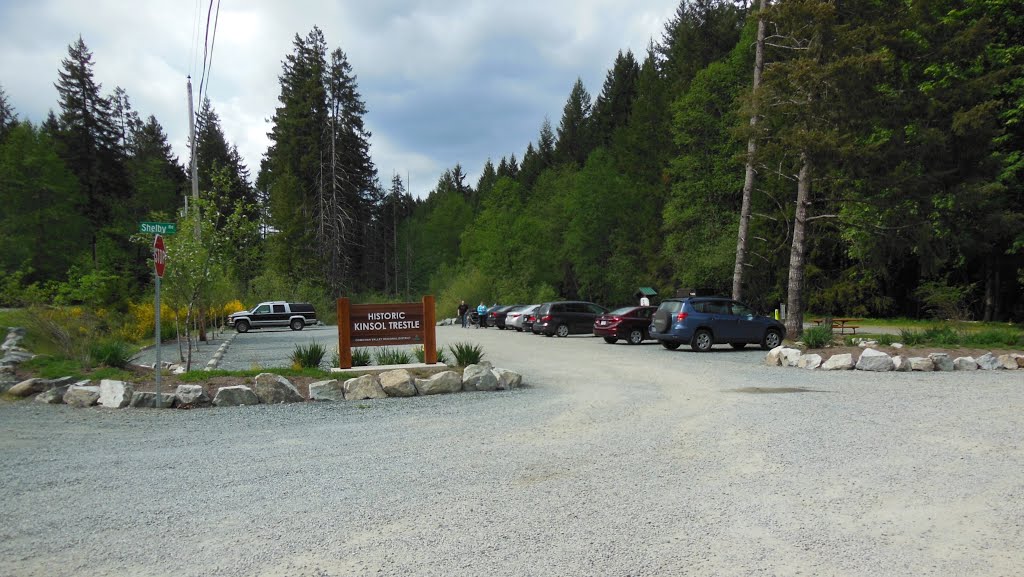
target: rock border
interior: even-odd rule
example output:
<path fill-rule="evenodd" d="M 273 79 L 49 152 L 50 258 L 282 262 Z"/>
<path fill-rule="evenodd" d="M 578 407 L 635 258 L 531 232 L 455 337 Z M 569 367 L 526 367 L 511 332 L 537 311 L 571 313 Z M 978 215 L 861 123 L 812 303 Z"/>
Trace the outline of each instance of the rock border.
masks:
<path fill-rule="evenodd" d="M 868 344 L 856 360 L 851 353 L 837 354 L 823 361 L 821 355 L 814 353 L 805 353 L 799 349 L 783 346 L 775 347 L 766 354 L 764 363 L 769 366 L 795 367 L 804 369 L 829 371 L 834 370 L 857 370 L 875 372 L 912 372 L 998 370 L 1013 370 L 1024 369 L 1024 354 L 1012 353 L 997 355 L 989 352 L 976 359 L 970 356 L 951 358 L 948 353 L 932 353 L 925 357 L 905 357 L 899 354 L 893 355 L 874 349 Z M 893 344 L 898 349 L 903 347 Z"/>

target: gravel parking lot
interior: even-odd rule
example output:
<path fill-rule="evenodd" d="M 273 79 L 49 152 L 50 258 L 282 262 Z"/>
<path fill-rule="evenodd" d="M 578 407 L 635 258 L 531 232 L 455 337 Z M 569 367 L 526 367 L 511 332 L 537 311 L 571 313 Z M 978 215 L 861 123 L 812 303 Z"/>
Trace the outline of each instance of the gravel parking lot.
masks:
<path fill-rule="evenodd" d="M 815 372 L 762 366 L 762 350 L 666 351 L 656 344 L 629 346 L 587 337 L 547 338 L 520 333 L 439 327 L 438 342 L 479 341 L 493 364 L 522 372 L 529 386 L 521 390 L 356 402 L 178 411 L 81 409 L 0 402 L 0 576 L 261 576 L 412 575 L 463 576 L 666 575 L 1011 576 L 1024 574 L 1024 372 L 912 373 Z M 329 329 L 250 333 L 235 337 L 223 361 L 244 363 L 260 339 L 328 337 Z"/>

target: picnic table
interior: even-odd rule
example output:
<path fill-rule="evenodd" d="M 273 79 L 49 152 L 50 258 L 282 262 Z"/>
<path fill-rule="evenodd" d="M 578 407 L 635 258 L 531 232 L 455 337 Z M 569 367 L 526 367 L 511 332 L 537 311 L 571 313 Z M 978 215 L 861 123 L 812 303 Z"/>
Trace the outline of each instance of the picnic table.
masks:
<path fill-rule="evenodd" d="M 856 334 L 856 330 L 861 327 L 855 324 L 864 320 L 863 318 L 851 318 L 835 317 L 831 319 L 833 332 L 837 330 L 843 335 L 848 329 L 852 334 Z M 819 326 L 829 319 L 824 318 L 817 319 L 812 319 L 812 322 Z"/>

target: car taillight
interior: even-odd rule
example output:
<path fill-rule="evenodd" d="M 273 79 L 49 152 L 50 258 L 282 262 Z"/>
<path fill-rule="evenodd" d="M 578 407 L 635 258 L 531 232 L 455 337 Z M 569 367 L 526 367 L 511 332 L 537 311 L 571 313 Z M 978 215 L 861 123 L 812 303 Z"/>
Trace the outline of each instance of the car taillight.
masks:
<path fill-rule="evenodd" d="M 540 318 L 541 323 L 542 322 L 549 322 L 551 319 L 551 315 L 546 315 Z"/>
<path fill-rule="evenodd" d="M 676 315 L 676 321 L 680 321 L 679 322 L 683 321 L 688 317 L 688 313 L 686 312 L 681 312 Z"/>

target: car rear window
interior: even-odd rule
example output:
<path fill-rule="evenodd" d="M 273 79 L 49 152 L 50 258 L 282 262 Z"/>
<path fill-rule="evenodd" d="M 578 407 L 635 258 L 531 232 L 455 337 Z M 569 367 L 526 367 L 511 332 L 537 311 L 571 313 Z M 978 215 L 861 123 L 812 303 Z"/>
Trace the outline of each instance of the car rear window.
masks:
<path fill-rule="evenodd" d="M 537 309 L 536 314 L 539 315 L 544 315 L 549 314 L 550 310 L 551 310 L 552 306 L 551 304 L 543 304 Z"/>
<path fill-rule="evenodd" d="M 627 315 L 633 311 L 635 307 L 621 307 L 623 308 L 616 309 L 606 314 L 616 316 L 623 316 Z"/>
<path fill-rule="evenodd" d="M 683 301 L 663 301 L 660 306 L 658 310 L 665 310 L 672 314 L 678 313 L 683 307 Z"/>

